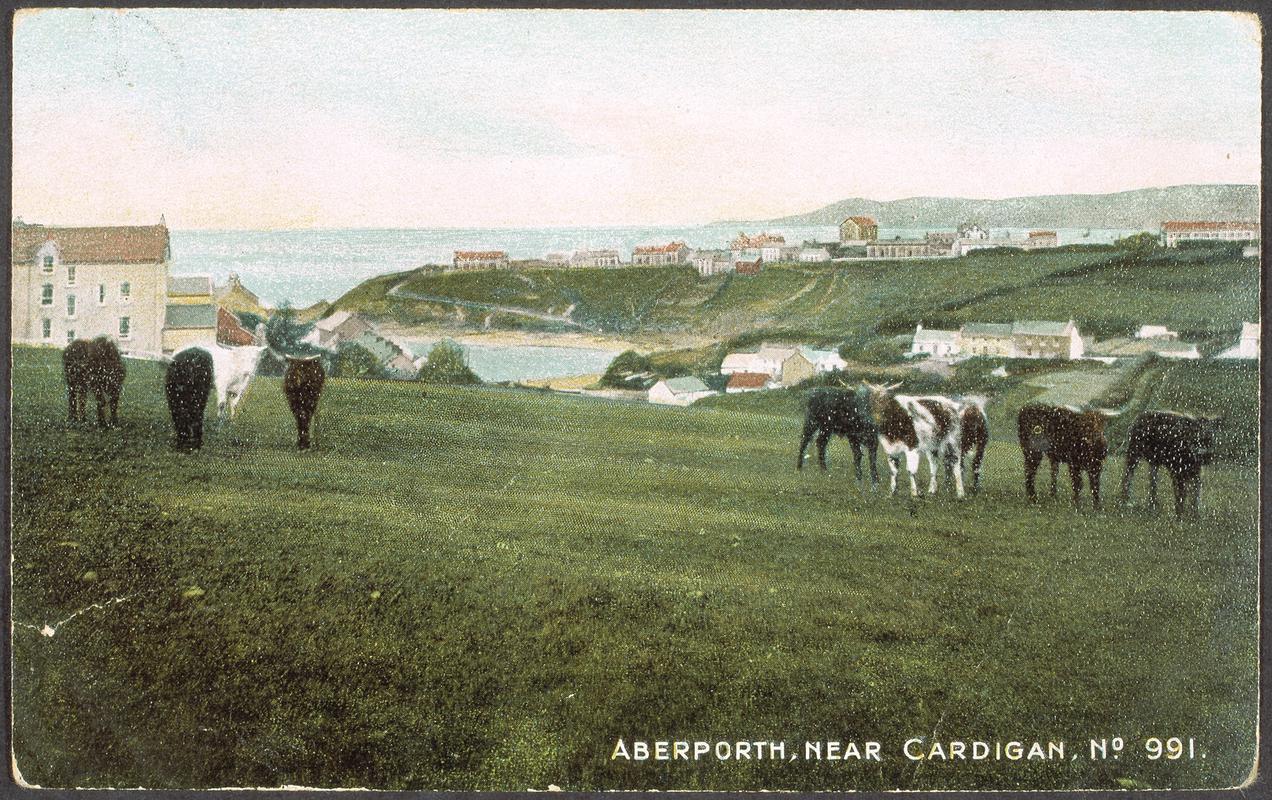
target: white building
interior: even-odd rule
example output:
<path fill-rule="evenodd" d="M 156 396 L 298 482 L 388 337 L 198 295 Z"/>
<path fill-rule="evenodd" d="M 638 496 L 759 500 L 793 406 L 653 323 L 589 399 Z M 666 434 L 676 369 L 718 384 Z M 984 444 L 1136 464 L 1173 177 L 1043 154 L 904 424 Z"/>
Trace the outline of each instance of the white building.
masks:
<path fill-rule="evenodd" d="M 949 358 L 959 355 L 961 351 L 959 331 L 925 329 L 920 322 L 916 329 L 910 352 L 912 355 L 921 354 L 927 354 L 935 358 Z"/>
<path fill-rule="evenodd" d="M 1167 327 L 1159 325 L 1144 325 L 1135 333 L 1135 338 L 1139 339 L 1156 338 L 1161 338 L 1178 339 L 1178 332 L 1170 331 Z"/>
<path fill-rule="evenodd" d="M 649 403 L 682 406 L 687 406 L 704 397 L 712 396 L 716 394 L 699 378 L 691 376 L 682 377 L 660 380 L 649 389 L 647 397 Z"/>
<path fill-rule="evenodd" d="M 829 251 L 823 247 L 818 247 L 814 248 L 802 248 L 798 255 L 798 261 L 805 263 L 816 263 L 829 262 L 831 258 Z"/>
<path fill-rule="evenodd" d="M 801 346 L 798 350 L 811 362 L 816 373 L 825 373 L 837 370 L 844 370 L 847 366 L 847 362 L 834 350 L 827 350 L 815 349 L 811 347 Z"/>
<path fill-rule="evenodd" d="M 616 250 L 608 249 L 600 250 L 584 250 L 576 251 L 571 257 L 569 261 L 570 266 L 581 268 L 598 268 L 617 267 L 621 265 L 620 253 Z"/>
<path fill-rule="evenodd" d="M 112 337 L 124 352 L 157 355 L 162 351 L 170 260 L 169 232 L 163 221 L 154 226 L 56 227 L 14 222 L 11 227 L 11 320 L 13 341 L 64 346 L 72 340 L 105 335 Z"/>
<path fill-rule="evenodd" d="M 673 242 L 663 245 L 638 246 L 634 248 L 631 262 L 633 266 L 652 266 L 682 264 L 688 261 L 690 249 L 684 242 Z"/>
<path fill-rule="evenodd" d="M 1260 355 L 1261 324 L 1243 322 L 1239 339 L 1237 344 L 1219 354 L 1216 358 L 1231 359 L 1258 359 Z"/>
<path fill-rule="evenodd" d="M 1173 248 L 1183 241 L 1227 241 L 1234 242 L 1259 240 L 1260 231 L 1259 222 L 1203 221 L 1168 221 L 1162 223 L 1160 234 L 1161 243 L 1166 247 Z"/>
<path fill-rule="evenodd" d="M 725 250 L 701 250 L 694 253 L 692 264 L 703 277 L 731 272 L 733 268 L 732 252 Z"/>

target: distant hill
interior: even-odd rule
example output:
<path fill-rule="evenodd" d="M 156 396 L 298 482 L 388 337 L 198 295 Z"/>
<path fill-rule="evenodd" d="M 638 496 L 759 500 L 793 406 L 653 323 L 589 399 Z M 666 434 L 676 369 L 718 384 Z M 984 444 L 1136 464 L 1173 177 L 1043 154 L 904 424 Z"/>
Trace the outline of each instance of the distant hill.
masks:
<path fill-rule="evenodd" d="M 807 213 L 762 222 L 767 225 L 837 225 L 848 216 L 863 215 L 874 217 L 881 227 L 941 226 L 953 227 L 965 222 L 974 222 L 987 227 L 1132 228 L 1156 229 L 1164 220 L 1259 220 L 1259 195 L 1257 186 L 1241 184 L 1216 184 L 1212 185 L 1184 185 L 1136 190 L 1106 194 L 1030 196 L 991 200 L 960 198 L 921 197 L 887 201 L 849 198 Z"/>

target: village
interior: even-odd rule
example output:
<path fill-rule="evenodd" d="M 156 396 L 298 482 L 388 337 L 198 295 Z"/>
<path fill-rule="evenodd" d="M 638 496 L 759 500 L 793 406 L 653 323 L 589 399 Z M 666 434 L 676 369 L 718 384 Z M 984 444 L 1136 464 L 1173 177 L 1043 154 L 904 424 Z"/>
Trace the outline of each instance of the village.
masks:
<path fill-rule="evenodd" d="M 233 274 L 219 287 L 210 275 L 171 273 L 172 256 L 167 225 L 81 228 L 43 226 L 17 221 L 12 224 L 13 328 L 15 341 L 57 345 L 101 335 L 111 336 L 132 357 L 162 360 L 189 346 L 263 344 L 258 327 L 276 313 Z M 925 240 L 878 240 L 878 224 L 866 216 L 851 216 L 840 224 L 840 242 L 789 246 L 781 234 L 737 235 L 729 250 L 694 250 L 683 242 L 636 247 L 626 263 L 615 250 L 580 250 L 569 254 L 551 253 L 543 262 L 512 262 L 504 251 L 456 252 L 453 267 L 460 271 L 507 269 L 531 263 L 543 268 L 695 267 L 701 277 L 758 274 L 767 265 L 869 259 L 913 259 L 963 256 L 980 249 L 1010 246 L 1026 250 L 1057 247 L 1054 231 L 1033 230 L 1025 240 L 994 237 L 978 224 L 963 225 L 956 233 L 930 233 Z M 977 356 L 1111 363 L 1152 354 L 1166 359 L 1200 359 L 1199 343 L 1185 341 L 1160 320 L 1143 320 L 1133 335 L 1099 339 L 1082 333 L 1078 320 L 1008 320 L 966 323 L 954 330 L 916 324 L 913 334 L 895 337 L 914 369 L 948 374 L 953 365 Z M 717 374 L 664 377 L 644 371 L 623 376 L 621 397 L 684 407 L 709 396 L 788 388 L 848 366 L 840 352 L 809 343 L 775 342 L 725 354 Z M 309 351 L 333 356 L 352 347 L 377 366 L 370 372 L 383 379 L 414 380 L 427 360 L 362 314 L 321 304 L 291 313 L 309 330 L 296 344 Z M 1257 255 L 1258 223 L 1213 221 L 1163 222 L 1156 244 L 1169 249 L 1200 242 L 1244 243 L 1243 256 Z M 1212 356 L 1221 359 L 1258 359 L 1260 323 L 1244 322 L 1238 341 Z"/>

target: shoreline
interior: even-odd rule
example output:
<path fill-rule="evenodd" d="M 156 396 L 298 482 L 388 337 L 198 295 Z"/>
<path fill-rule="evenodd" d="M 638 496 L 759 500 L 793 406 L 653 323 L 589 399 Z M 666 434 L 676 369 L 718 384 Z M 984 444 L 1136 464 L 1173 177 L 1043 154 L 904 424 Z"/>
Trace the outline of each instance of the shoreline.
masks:
<path fill-rule="evenodd" d="M 715 344 L 718 339 L 697 335 L 678 335 L 666 334 L 623 337 L 581 332 L 530 332 L 502 330 L 460 332 L 449 328 L 433 326 L 397 326 L 389 324 L 378 327 L 382 335 L 401 340 L 426 340 L 449 339 L 461 344 L 493 347 L 524 346 L 556 347 L 598 350 L 611 350 L 616 353 L 632 350 L 645 354 L 661 351 L 695 348 Z"/>

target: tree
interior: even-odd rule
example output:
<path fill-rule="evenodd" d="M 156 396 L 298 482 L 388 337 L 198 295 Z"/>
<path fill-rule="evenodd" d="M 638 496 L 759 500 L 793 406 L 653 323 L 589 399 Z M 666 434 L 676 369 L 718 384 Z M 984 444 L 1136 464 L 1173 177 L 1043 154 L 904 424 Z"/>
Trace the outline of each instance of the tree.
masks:
<path fill-rule="evenodd" d="M 648 357 L 640 354 L 635 351 L 629 350 L 621 353 L 615 357 L 600 380 L 600 385 L 612 388 L 628 388 L 628 380 L 632 375 L 654 371 L 653 367 Z"/>
<path fill-rule="evenodd" d="M 1129 252 L 1136 255 L 1140 255 L 1150 252 L 1158 247 L 1158 236 L 1148 232 L 1142 232 L 1115 240 L 1114 245 L 1117 249 Z"/>
<path fill-rule="evenodd" d="M 382 367 L 375 355 L 362 346 L 352 342 L 341 343 L 332 361 L 330 371 L 331 377 L 354 377 L 371 378 L 382 377 Z"/>
<path fill-rule="evenodd" d="M 480 384 L 481 380 L 468 366 L 466 356 L 461 346 L 452 340 L 443 340 L 438 342 L 431 348 L 426 362 L 419 371 L 417 379 L 423 382 L 458 385 L 467 385 Z"/>
<path fill-rule="evenodd" d="M 268 345 L 280 353 L 295 355 L 310 354 L 318 352 L 317 348 L 301 341 L 313 328 L 313 324 L 299 321 L 296 310 L 288 303 L 284 302 L 266 323 L 265 334 Z"/>

